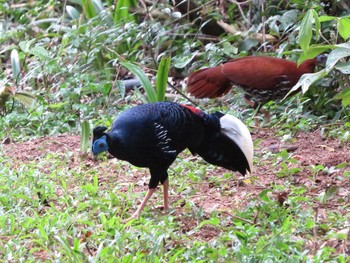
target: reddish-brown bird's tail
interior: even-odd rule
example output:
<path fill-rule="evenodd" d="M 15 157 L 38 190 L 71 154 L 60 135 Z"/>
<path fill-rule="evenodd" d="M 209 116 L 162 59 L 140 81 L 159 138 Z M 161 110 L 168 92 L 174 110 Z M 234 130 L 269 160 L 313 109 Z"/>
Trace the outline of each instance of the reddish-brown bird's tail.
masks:
<path fill-rule="evenodd" d="M 187 88 L 189 93 L 193 96 L 197 98 L 214 98 L 219 97 L 226 94 L 230 89 L 232 85 L 225 75 L 222 72 L 222 65 L 212 68 L 208 68 L 197 71 L 193 73 L 188 77 L 188 81 Z"/>

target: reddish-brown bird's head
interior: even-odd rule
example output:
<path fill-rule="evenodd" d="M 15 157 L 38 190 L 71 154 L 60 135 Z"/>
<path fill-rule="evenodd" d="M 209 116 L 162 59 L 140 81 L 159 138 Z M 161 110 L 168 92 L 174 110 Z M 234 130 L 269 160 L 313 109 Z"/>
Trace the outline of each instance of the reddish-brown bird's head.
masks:
<path fill-rule="evenodd" d="M 248 56 L 250 57 L 239 58 L 212 68 L 202 69 L 191 74 L 188 79 L 188 90 L 191 95 L 198 98 L 215 98 L 223 95 L 227 93 L 234 84 L 244 89 L 246 99 L 259 103 L 266 103 L 267 101 L 276 99 L 285 96 L 289 91 L 298 81 L 301 76 L 306 73 L 310 73 L 314 72 L 315 66 L 321 58 L 310 59 L 305 61 L 299 66 L 294 62 L 278 58 L 255 56 Z"/>

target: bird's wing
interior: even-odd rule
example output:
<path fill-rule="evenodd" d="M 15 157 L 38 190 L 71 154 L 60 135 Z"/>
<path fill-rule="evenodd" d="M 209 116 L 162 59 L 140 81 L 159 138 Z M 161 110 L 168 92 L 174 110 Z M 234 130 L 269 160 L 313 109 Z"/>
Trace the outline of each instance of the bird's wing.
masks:
<path fill-rule="evenodd" d="M 164 156 L 169 156 L 170 159 L 176 158 L 177 154 L 177 152 L 172 146 L 172 141 L 170 137 L 169 138 L 169 133 L 167 129 L 160 123 L 158 122 L 154 122 L 154 128 L 157 140 L 157 147 L 160 151 L 160 152 L 164 154 Z"/>

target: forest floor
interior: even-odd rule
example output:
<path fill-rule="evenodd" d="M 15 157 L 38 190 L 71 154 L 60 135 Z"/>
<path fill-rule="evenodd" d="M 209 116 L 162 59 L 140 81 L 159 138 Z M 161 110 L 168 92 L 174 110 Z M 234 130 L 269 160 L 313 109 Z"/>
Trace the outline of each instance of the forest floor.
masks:
<path fill-rule="evenodd" d="M 289 183 L 294 186 L 305 186 L 306 190 L 305 195 L 315 198 L 330 190 L 335 190 L 325 204 L 318 203 L 317 216 L 321 219 L 327 217 L 327 210 L 337 211 L 341 214 L 348 213 L 343 208 L 349 203 L 350 189 L 349 178 L 344 178 L 346 171 L 350 171 L 350 143 L 344 144 L 334 139 L 322 137 L 319 130 L 311 132 L 298 132 L 289 143 L 283 143 L 281 138 L 276 137 L 275 130 L 262 128 L 252 136 L 256 143 L 254 160 L 255 166 L 252 174 L 246 178 L 240 177 L 238 173 L 222 185 L 204 181 L 196 184 L 196 194 L 191 197 L 191 201 L 208 213 L 215 210 L 230 214 L 231 209 L 239 209 L 246 205 L 262 191 L 276 185 Z M 94 161 L 90 155 L 82 157 L 79 152 L 80 144 L 80 137 L 75 135 L 60 135 L 52 137 L 44 137 L 20 143 L 10 143 L 2 146 L 6 153 L 15 163 L 21 164 L 39 159 L 50 153 L 71 153 L 70 167 L 85 165 L 87 170 L 99 164 Z M 142 169 L 120 175 L 110 176 L 117 173 L 113 170 L 113 165 L 102 168 L 98 183 L 109 182 L 103 186 L 116 184 L 125 185 L 125 193 L 129 184 L 138 183 L 134 191 L 146 191 L 149 178 L 149 171 Z M 203 240 L 209 240 L 218 233 L 209 227 L 197 233 L 198 237 Z M 288 197 L 289 192 L 273 192 L 272 197 L 282 204 Z M 216 168 L 208 171 L 206 177 L 210 177 L 212 172 L 217 176 L 223 175 L 229 171 L 221 168 Z M 186 231 L 194 228 L 196 223 L 187 219 L 183 224 Z M 190 161 L 198 157 L 181 154 L 180 158 Z M 175 194 L 170 194 L 170 203 L 175 203 L 180 198 Z M 177 207 L 173 207 L 177 214 L 181 215 L 181 204 L 177 203 Z M 226 195 L 226 188 L 234 188 L 237 190 Z M 170 173 L 170 189 L 172 186 L 172 173 Z M 125 172 L 130 168 L 125 161 Z"/>

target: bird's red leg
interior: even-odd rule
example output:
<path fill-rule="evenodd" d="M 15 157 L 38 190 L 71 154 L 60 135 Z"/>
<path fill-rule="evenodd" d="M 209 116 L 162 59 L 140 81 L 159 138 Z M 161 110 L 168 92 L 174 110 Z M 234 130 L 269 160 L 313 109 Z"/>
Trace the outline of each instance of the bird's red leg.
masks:
<path fill-rule="evenodd" d="M 252 101 L 245 97 L 244 96 L 244 101 L 250 106 L 253 108 L 257 107 L 256 106 L 256 103 Z"/>
<path fill-rule="evenodd" d="M 247 104 L 253 108 L 256 108 L 257 107 L 256 103 L 252 101 L 245 97 L 244 99 Z M 254 122 L 255 126 L 259 126 L 258 120 L 257 116 L 254 116 Z"/>
<path fill-rule="evenodd" d="M 168 210 L 169 206 L 168 205 L 168 198 L 169 194 L 168 193 L 169 186 L 169 182 L 168 178 L 165 182 L 164 180 L 163 187 L 163 201 L 164 211 Z"/>
<path fill-rule="evenodd" d="M 260 110 L 262 111 L 264 115 L 267 122 L 270 123 L 270 115 L 268 111 L 264 109 Z"/>
<path fill-rule="evenodd" d="M 146 194 L 146 195 L 136 211 L 130 218 L 126 220 L 126 222 L 132 219 L 138 219 L 141 212 L 145 206 L 147 202 L 152 195 L 156 190 L 156 188 L 149 188 Z"/>

